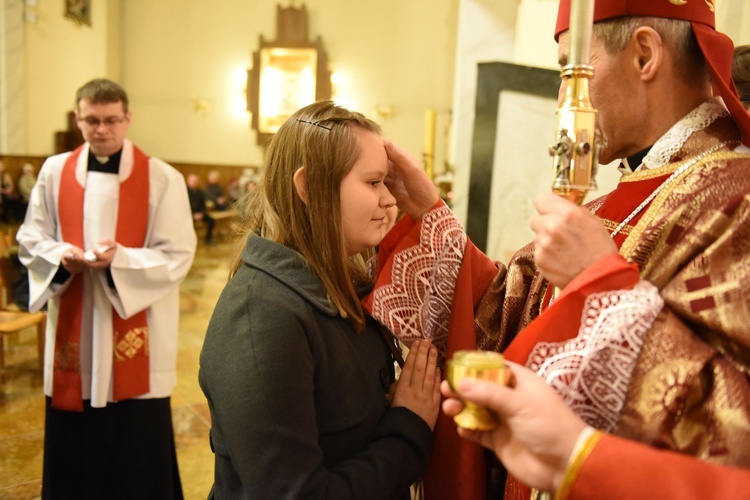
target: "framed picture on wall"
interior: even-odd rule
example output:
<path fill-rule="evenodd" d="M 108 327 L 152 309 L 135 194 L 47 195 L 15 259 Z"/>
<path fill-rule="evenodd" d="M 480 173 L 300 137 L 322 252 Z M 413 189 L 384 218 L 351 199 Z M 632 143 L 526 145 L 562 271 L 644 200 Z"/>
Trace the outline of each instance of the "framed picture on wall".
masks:
<path fill-rule="evenodd" d="M 66 17 L 72 20 L 78 25 L 84 25 L 91 26 L 91 0 L 65 0 L 65 17 Z"/>

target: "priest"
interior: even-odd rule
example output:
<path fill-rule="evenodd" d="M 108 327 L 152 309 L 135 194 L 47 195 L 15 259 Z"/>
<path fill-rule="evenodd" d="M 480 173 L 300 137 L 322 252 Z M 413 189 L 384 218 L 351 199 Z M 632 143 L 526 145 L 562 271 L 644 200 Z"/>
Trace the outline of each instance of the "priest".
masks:
<path fill-rule="evenodd" d="M 113 81 L 95 78 L 77 91 L 75 116 L 86 143 L 74 151 L 50 157 L 44 163 L 30 197 L 26 218 L 17 235 L 21 262 L 28 268 L 30 289 L 29 310 L 40 311 L 46 304 L 48 313 L 44 376 L 46 403 L 42 496 L 48 498 L 182 498 L 171 419 L 170 396 L 175 385 L 179 304 L 178 287 L 190 269 L 197 244 L 183 175 L 164 162 L 148 156 L 124 137 L 132 121 L 126 92 Z"/>

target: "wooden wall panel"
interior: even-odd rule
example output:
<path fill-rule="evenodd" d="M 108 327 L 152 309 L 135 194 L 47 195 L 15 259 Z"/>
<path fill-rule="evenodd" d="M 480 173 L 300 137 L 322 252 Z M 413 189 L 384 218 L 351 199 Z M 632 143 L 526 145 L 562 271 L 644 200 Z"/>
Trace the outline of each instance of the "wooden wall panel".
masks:
<path fill-rule="evenodd" d="M 164 160 L 186 176 L 193 173 L 197 174 L 202 180 L 204 185 L 208 173 L 212 170 L 217 170 L 220 175 L 220 183 L 225 186 L 232 177 L 240 178 L 246 168 L 253 168 L 257 173 L 258 167 L 251 166 L 229 165 L 219 165 L 173 162 Z M 35 172 L 38 173 L 46 157 L 42 156 L 26 156 L 0 155 L 0 159 L 5 163 L 6 171 L 10 174 L 15 183 L 21 175 L 22 167 L 27 162 L 35 165 Z"/>

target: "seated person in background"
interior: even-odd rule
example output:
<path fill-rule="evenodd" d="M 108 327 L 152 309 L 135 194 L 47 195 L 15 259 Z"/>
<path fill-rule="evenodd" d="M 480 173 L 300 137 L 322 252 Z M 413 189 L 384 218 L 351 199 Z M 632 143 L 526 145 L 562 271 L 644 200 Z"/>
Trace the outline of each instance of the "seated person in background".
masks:
<path fill-rule="evenodd" d="M 241 185 L 243 190 L 241 195 L 235 207 L 239 210 L 240 214 L 244 214 L 247 207 L 254 196 L 254 192 L 257 184 L 254 178 L 252 179 L 247 179 L 245 184 Z"/>
<path fill-rule="evenodd" d="M 249 168 L 244 168 L 242 173 L 238 181 L 241 189 L 245 190 L 247 185 L 249 181 L 253 180 L 253 181 L 257 179 L 257 177 L 255 169 L 248 167 Z M 246 193 L 244 190 L 242 194 Z"/>
<path fill-rule="evenodd" d="M 22 174 L 18 182 L 18 191 L 21 198 L 20 202 L 21 204 L 21 216 L 25 215 L 26 208 L 28 204 L 31 192 L 36 182 L 36 178 L 34 166 L 30 163 L 25 163 L 22 168 Z"/>
<path fill-rule="evenodd" d="M 204 191 L 207 203 L 209 206 L 216 210 L 225 210 L 227 207 L 227 199 L 224 195 L 223 190 L 219 182 L 220 176 L 218 171 L 213 170 L 208 173 L 207 180 L 207 184 Z"/>
<path fill-rule="evenodd" d="M 20 220 L 19 209 L 19 198 L 14 189 L 14 183 L 10 175 L 6 170 L 4 162 L 0 160 L 0 197 L 2 201 L 2 212 L 0 216 L 3 222 L 8 223 L 16 222 Z"/>
<path fill-rule="evenodd" d="M 732 78 L 738 91 L 739 97 L 746 109 L 750 110 L 750 45 L 744 45 L 735 47 L 732 70 Z"/>
<path fill-rule="evenodd" d="M 257 185 L 256 181 L 255 179 L 251 179 L 249 180 L 248 180 L 245 186 L 245 193 L 249 194 L 253 193 Z"/>
<path fill-rule="evenodd" d="M 556 492 L 555 499 L 646 498 L 691 498 L 714 499 L 748 497 L 746 485 L 750 483 L 750 470 L 716 465 L 674 452 L 644 445 L 640 443 L 598 431 L 587 425 L 571 410 L 556 392 L 530 369 L 508 362 L 514 377 L 512 388 L 481 380 L 463 379 L 457 385 L 457 394 L 451 391 L 446 380 L 440 387 L 446 399 L 443 404 L 444 414 L 453 417 L 464 408 L 462 400 L 471 402 L 489 410 L 501 422 L 497 428 L 487 431 L 471 431 L 459 428 L 459 435 L 478 443 L 494 452 L 512 474 L 528 485 L 543 491 Z"/>
<path fill-rule="evenodd" d="M 194 174 L 189 174 L 187 178 L 187 188 L 194 222 L 203 221 L 206 225 L 206 231 L 205 242 L 208 244 L 212 243 L 212 236 L 215 223 L 214 219 L 208 214 L 206 203 L 206 196 L 200 185 L 200 179 L 198 175 Z"/>
<path fill-rule="evenodd" d="M 229 206 L 236 204 L 238 200 L 242 197 L 243 193 L 242 188 L 239 182 L 239 178 L 236 176 L 232 176 L 227 185 L 227 191 L 226 189 L 228 204 Z"/>

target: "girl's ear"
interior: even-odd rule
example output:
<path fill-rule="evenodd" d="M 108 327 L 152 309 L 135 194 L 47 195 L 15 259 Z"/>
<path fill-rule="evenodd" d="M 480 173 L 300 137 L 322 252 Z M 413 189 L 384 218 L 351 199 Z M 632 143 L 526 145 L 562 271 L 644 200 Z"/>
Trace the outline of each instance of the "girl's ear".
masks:
<path fill-rule="evenodd" d="M 293 177 L 293 181 L 298 195 L 303 203 L 306 204 L 307 202 L 306 179 L 305 167 L 299 167 L 295 173 Z"/>

